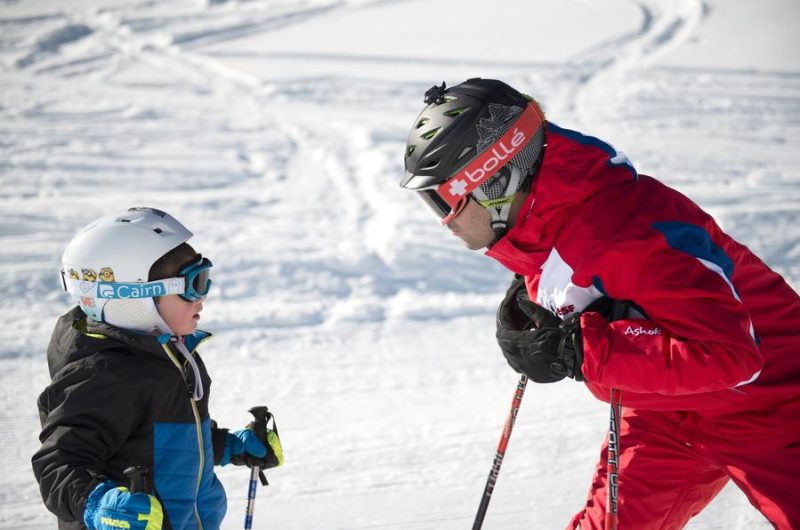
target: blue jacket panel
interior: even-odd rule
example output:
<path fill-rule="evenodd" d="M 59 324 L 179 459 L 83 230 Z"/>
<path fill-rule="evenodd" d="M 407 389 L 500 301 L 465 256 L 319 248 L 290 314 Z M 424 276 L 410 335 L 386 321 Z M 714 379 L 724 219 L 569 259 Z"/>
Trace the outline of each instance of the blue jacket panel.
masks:
<path fill-rule="evenodd" d="M 222 486 L 213 471 L 213 452 L 211 422 L 207 417 L 201 424 L 203 447 L 202 454 L 198 448 L 198 435 L 195 423 L 155 423 L 153 436 L 154 452 L 153 458 L 154 468 L 154 485 L 174 530 L 200 530 L 197 521 L 198 515 L 202 523 L 203 530 L 219 528 L 227 507 L 226 497 Z M 202 474 L 197 479 L 202 465 Z"/>

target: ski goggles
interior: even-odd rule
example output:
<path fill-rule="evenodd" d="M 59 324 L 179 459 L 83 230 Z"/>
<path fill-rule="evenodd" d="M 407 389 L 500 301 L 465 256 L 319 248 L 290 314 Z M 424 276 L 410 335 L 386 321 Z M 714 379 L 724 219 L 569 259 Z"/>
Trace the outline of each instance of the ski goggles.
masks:
<path fill-rule="evenodd" d="M 185 284 L 183 293 L 180 293 L 181 298 L 190 301 L 196 301 L 208 295 L 212 282 L 210 275 L 210 270 L 213 265 L 209 259 L 201 256 L 198 260 L 183 267 L 178 273 L 178 277 L 184 279 Z"/>
<path fill-rule="evenodd" d="M 93 282 L 71 278 L 62 270 L 61 274 L 62 284 L 66 292 L 82 298 L 103 299 L 133 299 L 158 297 L 176 294 L 188 301 L 197 301 L 208 295 L 212 282 L 210 278 L 211 260 L 201 257 L 182 268 L 176 277 L 146 282 Z"/>
<path fill-rule="evenodd" d="M 445 225 L 460 213 L 466 205 L 470 194 L 481 185 L 494 176 L 530 142 L 543 123 L 543 117 L 535 102 L 531 102 L 503 135 L 496 142 L 485 149 L 452 177 L 433 188 L 419 191 L 419 195 L 423 200 L 441 219 L 441 224 Z"/>
<path fill-rule="evenodd" d="M 459 200 L 454 208 L 435 190 L 427 190 L 417 191 L 418 195 L 423 201 L 434 213 L 441 221 L 441 225 L 445 225 L 458 215 L 459 215 L 469 200 L 469 195 Z"/>

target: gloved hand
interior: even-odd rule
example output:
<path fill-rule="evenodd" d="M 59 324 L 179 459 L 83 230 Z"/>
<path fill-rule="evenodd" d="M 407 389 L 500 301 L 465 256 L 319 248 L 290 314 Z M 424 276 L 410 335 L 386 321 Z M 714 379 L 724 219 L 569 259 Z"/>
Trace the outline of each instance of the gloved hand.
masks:
<path fill-rule="evenodd" d="M 497 316 L 498 324 L 501 320 L 506 328 L 518 330 L 527 330 L 550 326 L 559 325 L 562 321 L 550 311 L 530 300 L 523 276 L 516 275 L 512 281 L 503 300 L 499 306 Z"/>
<path fill-rule="evenodd" d="M 84 510 L 84 522 L 89 530 L 118 530 L 122 528 L 134 530 L 161 530 L 163 519 L 163 510 L 159 501 L 155 496 L 142 493 L 134 493 L 110 480 L 107 480 L 96 487 L 89 495 Z"/>
<path fill-rule="evenodd" d="M 546 383 L 559 381 L 567 377 L 582 381 L 581 367 L 583 355 L 579 315 L 578 313 L 563 321 L 549 310 L 529 300 L 523 277 L 516 277 L 497 311 L 497 341 L 509 365 L 519 373 L 523 373 L 535 382 Z"/>
<path fill-rule="evenodd" d="M 568 377 L 580 381 L 584 380 L 581 370 L 583 351 L 579 313 L 575 313 L 563 321 L 552 312 L 530 300 L 523 277 L 516 275 L 497 311 L 497 341 L 509 365 L 519 373 L 523 373 L 536 382 L 545 383 L 558 381 Z M 598 312 L 610 322 L 626 318 L 631 302 L 602 296 L 593 302 L 580 313 Z"/>
<path fill-rule="evenodd" d="M 249 467 L 256 465 L 263 469 L 281 466 L 284 461 L 281 443 L 278 435 L 277 428 L 273 429 L 268 428 L 260 437 L 254 430 L 254 426 L 252 422 L 247 428 L 233 432 L 226 432 L 224 452 L 220 465 L 226 465 L 230 463 L 237 465 L 245 465 Z"/>

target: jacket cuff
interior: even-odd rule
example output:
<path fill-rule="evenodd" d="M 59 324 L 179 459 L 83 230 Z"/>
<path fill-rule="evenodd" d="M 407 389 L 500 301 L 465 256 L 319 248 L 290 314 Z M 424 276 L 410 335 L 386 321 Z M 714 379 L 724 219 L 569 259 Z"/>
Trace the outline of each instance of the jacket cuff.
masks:
<path fill-rule="evenodd" d="M 102 499 L 106 492 L 117 487 L 116 483 L 111 480 L 107 480 L 95 486 L 94 490 L 89 495 L 86 501 L 83 514 L 83 519 L 84 523 L 89 530 L 94 530 L 94 522 L 95 516 L 100 507 Z"/>
<path fill-rule="evenodd" d="M 214 465 L 220 465 L 225 453 L 225 447 L 227 436 L 229 431 L 228 429 L 212 428 L 212 444 L 214 456 Z"/>

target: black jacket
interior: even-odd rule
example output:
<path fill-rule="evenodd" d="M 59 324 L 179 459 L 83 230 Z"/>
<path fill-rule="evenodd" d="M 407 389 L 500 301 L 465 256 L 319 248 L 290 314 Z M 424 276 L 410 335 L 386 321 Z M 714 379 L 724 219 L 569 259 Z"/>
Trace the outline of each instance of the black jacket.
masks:
<path fill-rule="evenodd" d="M 98 483 L 107 478 L 127 486 L 122 470 L 133 465 L 144 465 L 149 468 L 154 491 L 164 507 L 164 529 L 198 528 L 198 516 L 205 530 L 218 528 L 226 508 L 225 492 L 213 472 L 213 463 L 221 458 L 225 435 L 210 422 L 208 411 L 210 379 L 200 357 L 193 353 L 200 370 L 205 396 L 198 402 L 192 400 L 193 376 L 184 359 L 167 340 L 167 335 L 159 338 L 129 332 L 89 319 L 77 306 L 58 320 L 48 348 L 48 360 L 52 383 L 39 395 L 38 406 L 42 425 L 41 448 L 33 455 L 32 464 L 45 504 L 59 518 L 59 529 L 82 529 L 84 507 L 88 496 Z M 189 352 L 208 334 L 198 332 L 185 338 Z"/>

